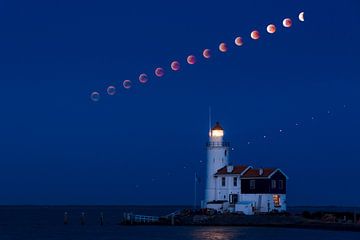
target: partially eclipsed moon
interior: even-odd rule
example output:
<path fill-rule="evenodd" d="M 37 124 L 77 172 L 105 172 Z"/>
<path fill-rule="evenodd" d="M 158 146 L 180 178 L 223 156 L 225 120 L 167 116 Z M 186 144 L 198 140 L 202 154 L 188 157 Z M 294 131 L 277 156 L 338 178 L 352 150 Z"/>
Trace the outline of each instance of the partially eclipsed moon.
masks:
<path fill-rule="evenodd" d="M 97 91 L 93 92 L 92 92 L 90 96 L 91 100 L 95 102 L 98 102 L 100 100 L 100 96 L 99 92 L 95 92 Z"/>
<path fill-rule="evenodd" d="M 260 37 L 260 33 L 256 30 L 255 30 L 251 32 L 251 38 L 255 40 L 258 40 Z"/>
<path fill-rule="evenodd" d="M 115 86 L 109 86 L 107 89 L 108 96 L 109 95 L 111 95 L 112 96 L 116 94 L 116 90 Z"/>
<path fill-rule="evenodd" d="M 289 18 L 285 18 L 283 21 L 283 26 L 287 28 L 290 28 L 292 25 L 292 20 Z"/>
<path fill-rule="evenodd" d="M 211 57 L 211 53 L 210 49 L 205 49 L 203 52 L 203 57 L 207 59 L 209 59 Z"/>
<path fill-rule="evenodd" d="M 140 83 L 146 83 L 148 80 L 148 78 L 147 74 L 143 73 L 139 75 L 139 79 Z"/>
<path fill-rule="evenodd" d="M 267 27 L 267 32 L 271 34 L 272 34 L 276 32 L 276 28 L 274 24 L 269 24 Z"/>
<path fill-rule="evenodd" d="M 301 12 L 299 15 L 299 20 L 302 22 L 304 22 L 304 12 Z"/>
<path fill-rule="evenodd" d="M 124 80 L 123 83 L 123 87 L 126 89 L 130 89 L 132 85 L 131 81 L 129 80 Z"/>
<path fill-rule="evenodd" d="M 227 52 L 227 47 L 226 43 L 221 43 L 219 46 L 219 50 L 222 52 Z"/>
<path fill-rule="evenodd" d="M 187 58 L 187 60 L 188 64 L 192 65 L 195 64 L 196 60 L 195 56 L 193 55 L 189 55 Z"/>
<path fill-rule="evenodd" d="M 177 71 L 180 70 L 180 63 L 177 61 L 173 61 L 171 64 L 171 68 L 173 71 Z"/>
<path fill-rule="evenodd" d="M 243 44 L 243 39 L 240 37 L 236 37 L 235 42 L 236 45 L 238 46 L 242 46 Z"/>
<path fill-rule="evenodd" d="M 158 77 L 163 77 L 165 73 L 164 69 L 159 67 L 160 68 L 156 68 L 155 71 L 155 75 Z"/>

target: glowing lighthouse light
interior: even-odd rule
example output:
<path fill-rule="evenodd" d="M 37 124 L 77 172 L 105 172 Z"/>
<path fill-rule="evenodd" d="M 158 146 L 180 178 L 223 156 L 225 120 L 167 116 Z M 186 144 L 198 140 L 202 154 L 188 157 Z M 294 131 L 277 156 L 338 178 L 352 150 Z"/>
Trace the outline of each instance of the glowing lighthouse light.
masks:
<path fill-rule="evenodd" d="M 224 135 L 224 131 L 223 129 L 217 121 L 216 125 L 211 129 L 209 136 L 210 134 L 210 137 L 217 138 L 222 138 Z"/>

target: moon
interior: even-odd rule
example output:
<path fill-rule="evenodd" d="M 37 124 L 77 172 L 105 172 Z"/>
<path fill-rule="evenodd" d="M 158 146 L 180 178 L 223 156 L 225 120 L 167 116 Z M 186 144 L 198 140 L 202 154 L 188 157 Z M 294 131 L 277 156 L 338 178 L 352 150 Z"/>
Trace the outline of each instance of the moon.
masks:
<path fill-rule="evenodd" d="M 300 18 L 298 19 L 302 22 L 304 22 L 305 21 L 304 16 L 304 12 L 301 12 L 298 17 Z"/>
<path fill-rule="evenodd" d="M 163 68 L 159 67 L 155 69 L 155 75 L 158 77 L 163 77 L 165 74 L 165 72 Z"/>
<path fill-rule="evenodd" d="M 243 45 L 243 41 L 242 37 L 236 37 L 234 42 L 236 42 L 234 43 L 238 46 L 242 46 Z"/>
<path fill-rule="evenodd" d="M 171 69 L 174 71 L 179 71 L 180 69 L 180 63 L 177 61 L 173 61 L 171 64 Z"/>
<path fill-rule="evenodd" d="M 203 52 L 203 57 L 207 59 L 209 59 L 211 56 L 211 50 L 209 49 L 205 49 Z"/>
<path fill-rule="evenodd" d="M 95 102 L 98 102 L 100 100 L 100 96 L 99 92 L 95 92 L 97 91 L 93 92 L 92 92 L 90 96 L 91 100 Z"/>
<path fill-rule="evenodd" d="M 255 40 L 258 40 L 260 37 L 260 33 L 256 30 L 255 30 L 251 32 L 251 38 Z"/>
<path fill-rule="evenodd" d="M 290 28 L 292 25 L 292 20 L 289 18 L 285 18 L 283 21 L 283 26 L 287 28 Z"/>
<path fill-rule="evenodd" d="M 123 83 L 123 87 L 126 89 L 130 89 L 132 85 L 132 82 L 129 80 L 124 80 Z"/>
<path fill-rule="evenodd" d="M 107 91 L 108 95 L 112 96 L 116 94 L 116 90 L 115 86 L 109 86 L 107 89 Z"/>
<path fill-rule="evenodd" d="M 194 55 L 189 55 L 187 58 L 187 63 L 191 65 L 192 65 L 196 63 L 196 59 Z"/>
<path fill-rule="evenodd" d="M 223 52 L 227 52 L 228 49 L 226 43 L 220 43 L 219 48 L 220 51 Z"/>
<path fill-rule="evenodd" d="M 274 24 L 269 24 L 267 27 L 267 32 L 271 34 L 272 34 L 276 32 L 276 28 Z"/>
<path fill-rule="evenodd" d="M 139 75 L 139 79 L 140 83 L 144 83 L 143 84 L 147 82 L 148 82 L 149 79 L 147 74 L 143 73 Z"/>

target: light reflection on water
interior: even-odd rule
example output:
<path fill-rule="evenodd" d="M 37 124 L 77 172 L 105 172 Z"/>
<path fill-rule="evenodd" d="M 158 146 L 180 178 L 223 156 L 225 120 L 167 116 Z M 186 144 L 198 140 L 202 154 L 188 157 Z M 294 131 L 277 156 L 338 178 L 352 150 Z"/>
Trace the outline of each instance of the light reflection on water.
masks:
<path fill-rule="evenodd" d="M 193 239 L 206 240 L 226 240 L 241 239 L 245 236 L 245 232 L 240 228 L 238 228 L 238 231 L 234 231 L 232 228 L 224 227 L 203 227 L 201 228 L 195 228 L 192 233 L 191 236 L 192 234 Z"/>

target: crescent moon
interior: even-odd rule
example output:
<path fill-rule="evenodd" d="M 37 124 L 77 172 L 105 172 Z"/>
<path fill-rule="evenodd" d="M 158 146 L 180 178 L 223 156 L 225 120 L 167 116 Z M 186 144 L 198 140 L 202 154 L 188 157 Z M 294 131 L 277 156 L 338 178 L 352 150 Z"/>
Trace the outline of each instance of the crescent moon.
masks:
<path fill-rule="evenodd" d="M 203 52 L 203 57 L 207 59 L 209 59 L 211 57 L 211 53 L 210 49 L 205 49 Z"/>
<path fill-rule="evenodd" d="M 243 39 L 240 37 L 236 37 L 235 42 L 236 45 L 238 46 L 242 46 L 243 44 Z"/>
<path fill-rule="evenodd" d="M 301 12 L 299 15 L 299 19 L 302 23 L 303 22 L 305 21 L 304 16 L 304 12 Z"/>
<path fill-rule="evenodd" d="M 222 52 L 227 52 L 227 47 L 226 43 L 221 43 L 219 46 L 219 50 Z"/>
<path fill-rule="evenodd" d="M 283 26 L 287 28 L 290 28 L 292 25 L 292 20 L 289 18 L 285 18 L 283 21 Z"/>
<path fill-rule="evenodd" d="M 256 30 L 255 30 L 251 32 L 251 38 L 255 40 L 258 40 L 260 37 L 260 33 Z"/>

